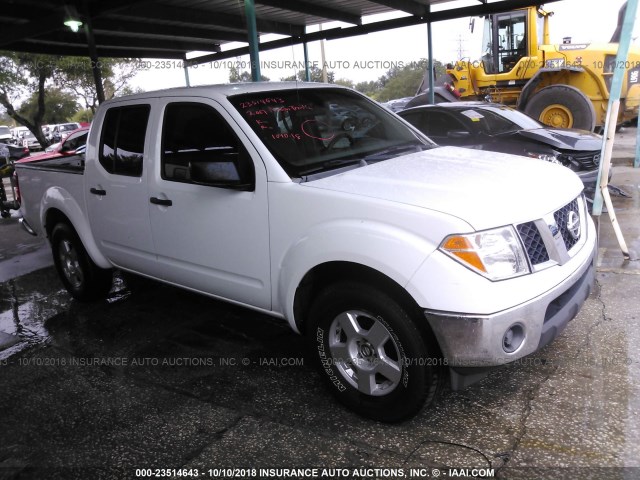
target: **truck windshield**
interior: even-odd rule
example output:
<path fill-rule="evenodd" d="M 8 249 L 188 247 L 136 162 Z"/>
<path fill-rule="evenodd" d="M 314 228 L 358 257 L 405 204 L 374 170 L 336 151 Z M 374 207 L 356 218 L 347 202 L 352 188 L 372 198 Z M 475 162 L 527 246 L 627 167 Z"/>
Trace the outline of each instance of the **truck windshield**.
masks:
<path fill-rule="evenodd" d="M 237 95 L 230 97 L 230 101 L 258 136 L 287 173 L 293 178 L 342 167 L 350 163 L 361 164 L 384 160 L 406 153 L 408 148 L 415 150 L 435 146 L 429 140 L 413 131 L 390 112 L 365 97 L 345 89 L 331 88 L 304 88 Z"/>

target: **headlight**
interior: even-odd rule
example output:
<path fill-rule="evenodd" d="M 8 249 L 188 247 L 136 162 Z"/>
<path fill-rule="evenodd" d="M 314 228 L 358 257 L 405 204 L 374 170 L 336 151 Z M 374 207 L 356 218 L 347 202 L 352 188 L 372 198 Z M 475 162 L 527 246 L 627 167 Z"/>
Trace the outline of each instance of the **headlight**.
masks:
<path fill-rule="evenodd" d="M 474 233 L 448 236 L 440 245 L 439 249 L 463 265 L 492 280 L 501 280 L 531 273 L 524 249 L 513 227 L 508 226 Z"/>
<path fill-rule="evenodd" d="M 530 152 L 526 152 L 529 157 L 538 159 L 550 162 L 551 163 L 562 164 L 559 160 L 557 156 L 558 155 L 546 153 Z"/>

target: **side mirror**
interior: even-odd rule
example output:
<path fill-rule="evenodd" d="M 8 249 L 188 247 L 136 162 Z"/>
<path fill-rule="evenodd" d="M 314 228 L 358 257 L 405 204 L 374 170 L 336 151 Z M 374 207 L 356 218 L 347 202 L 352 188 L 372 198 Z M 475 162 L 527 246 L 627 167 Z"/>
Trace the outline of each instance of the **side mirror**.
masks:
<path fill-rule="evenodd" d="M 197 184 L 243 191 L 254 191 L 254 181 L 249 181 L 241 175 L 235 163 L 230 161 L 217 161 L 198 161 L 189 163 L 189 171 L 191 182 Z"/>
<path fill-rule="evenodd" d="M 78 147 L 75 151 L 71 150 L 66 153 L 69 155 L 80 155 L 84 156 L 86 153 L 86 145 L 81 145 L 83 146 Z"/>

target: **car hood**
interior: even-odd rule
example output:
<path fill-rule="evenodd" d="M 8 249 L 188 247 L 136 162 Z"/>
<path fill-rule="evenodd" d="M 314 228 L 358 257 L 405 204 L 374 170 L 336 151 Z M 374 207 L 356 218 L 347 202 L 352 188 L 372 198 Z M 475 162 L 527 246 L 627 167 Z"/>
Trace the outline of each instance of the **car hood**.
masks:
<path fill-rule="evenodd" d="M 565 205 L 579 195 L 583 187 L 578 177 L 566 167 L 545 162 L 512 155 L 453 147 L 440 147 L 429 150 L 395 158 L 302 184 L 307 187 L 324 189 L 379 199 L 442 212 L 460 218 L 477 230 L 524 222 L 536 219 Z"/>
<path fill-rule="evenodd" d="M 541 128 L 540 129 L 522 130 L 518 132 L 519 135 L 529 139 L 544 143 L 561 150 L 565 150 L 596 151 L 601 149 L 602 143 L 602 137 L 586 130 Z"/>

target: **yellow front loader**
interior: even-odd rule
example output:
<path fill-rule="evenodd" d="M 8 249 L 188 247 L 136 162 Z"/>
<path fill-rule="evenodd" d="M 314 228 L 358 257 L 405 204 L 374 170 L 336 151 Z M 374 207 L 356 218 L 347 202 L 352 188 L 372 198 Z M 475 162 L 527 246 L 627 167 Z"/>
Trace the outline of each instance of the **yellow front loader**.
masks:
<path fill-rule="evenodd" d="M 532 7 L 525 9 L 492 15 L 484 18 L 483 55 L 476 61 L 460 60 L 447 68 L 448 80 L 462 99 L 488 99 L 492 101 L 512 105 L 548 125 L 562 128 L 601 129 L 604 125 L 611 83 L 616 62 L 620 24 L 609 44 L 575 44 L 567 37 L 562 44 L 552 45 L 549 41 L 549 17 L 553 14 L 540 8 Z M 624 65 L 626 72 L 621 98 L 621 105 L 618 124 L 637 118 L 640 99 L 640 49 L 632 47 Z M 620 11 L 620 19 L 624 18 L 624 10 Z"/>

